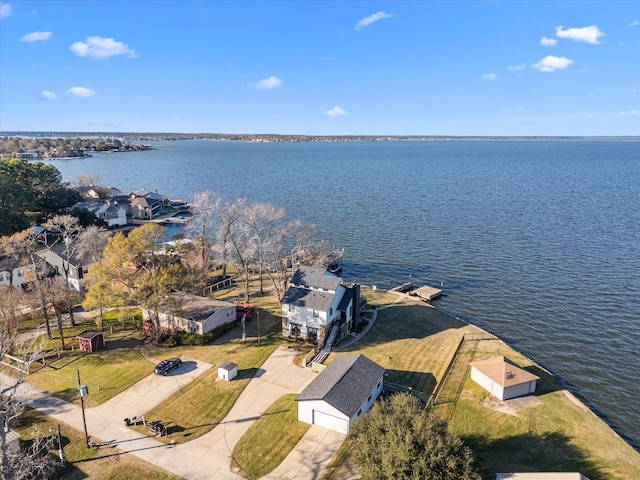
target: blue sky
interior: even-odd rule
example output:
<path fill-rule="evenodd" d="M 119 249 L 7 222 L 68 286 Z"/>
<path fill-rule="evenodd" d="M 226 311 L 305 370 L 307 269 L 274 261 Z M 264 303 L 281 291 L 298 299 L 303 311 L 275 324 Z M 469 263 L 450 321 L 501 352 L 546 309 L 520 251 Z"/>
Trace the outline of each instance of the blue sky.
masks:
<path fill-rule="evenodd" d="M 413 1 L 409 2 L 323 1 L 71 1 L 1 1 L 0 5 L 0 131 L 24 131 L 268 133 L 330 135 L 640 135 L 640 3 L 632 1 Z"/>

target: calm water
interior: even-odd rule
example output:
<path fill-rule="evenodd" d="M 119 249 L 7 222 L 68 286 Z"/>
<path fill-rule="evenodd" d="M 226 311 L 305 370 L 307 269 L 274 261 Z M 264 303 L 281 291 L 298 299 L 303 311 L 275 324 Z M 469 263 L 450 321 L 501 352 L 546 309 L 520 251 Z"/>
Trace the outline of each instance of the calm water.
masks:
<path fill-rule="evenodd" d="M 202 141 L 159 143 L 156 151 L 96 155 L 89 159 L 54 162 L 68 180 L 82 173 L 97 173 L 103 182 L 127 191 L 143 188 L 190 200 L 194 191 L 211 188 L 226 198 L 245 197 L 286 207 L 290 217 L 317 224 L 323 236 L 337 246 L 345 246 L 344 277 L 384 288 L 410 280 L 443 288 L 445 296 L 435 304 L 450 313 L 492 331 L 563 378 L 573 391 L 638 447 L 640 443 L 640 386 L 638 379 L 640 367 L 640 142 L 604 141 L 461 141 L 269 144 Z"/>

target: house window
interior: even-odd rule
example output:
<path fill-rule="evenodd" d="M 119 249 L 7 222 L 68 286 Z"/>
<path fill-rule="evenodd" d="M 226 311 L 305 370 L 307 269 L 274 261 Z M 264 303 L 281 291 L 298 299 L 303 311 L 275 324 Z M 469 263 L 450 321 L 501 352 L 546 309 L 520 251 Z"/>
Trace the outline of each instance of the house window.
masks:
<path fill-rule="evenodd" d="M 332 313 L 332 307 L 330 307 L 329 314 L 331 317 Z"/>
<path fill-rule="evenodd" d="M 301 325 L 291 323 L 290 326 L 290 336 L 294 337 L 298 337 L 300 334 Z"/>
<path fill-rule="evenodd" d="M 319 317 L 319 311 L 317 310 L 313 310 L 313 317 Z"/>
<path fill-rule="evenodd" d="M 371 393 L 368 397 L 367 401 L 370 402 L 372 397 Z"/>
<path fill-rule="evenodd" d="M 295 310 L 295 308 L 293 304 L 289 304 L 288 307 L 289 312 L 294 312 Z"/>
<path fill-rule="evenodd" d="M 362 409 L 359 409 L 356 416 L 360 416 L 362 412 Z"/>

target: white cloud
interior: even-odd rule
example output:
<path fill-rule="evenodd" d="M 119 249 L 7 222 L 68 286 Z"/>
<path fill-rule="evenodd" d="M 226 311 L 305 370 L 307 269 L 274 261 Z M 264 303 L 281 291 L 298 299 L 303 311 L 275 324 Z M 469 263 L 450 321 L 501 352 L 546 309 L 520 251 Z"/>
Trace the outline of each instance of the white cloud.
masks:
<path fill-rule="evenodd" d="M 69 47 L 72 52 L 81 57 L 87 57 L 99 59 L 104 59 L 118 55 L 126 55 L 130 58 L 138 57 L 135 51 L 122 42 L 116 41 L 112 38 L 105 38 L 97 36 L 92 36 L 87 38 L 85 42 L 75 42 Z"/>
<path fill-rule="evenodd" d="M 278 87 L 282 85 L 282 80 L 275 76 L 270 76 L 270 77 L 263 79 L 256 83 L 249 84 L 250 87 L 262 90 L 274 88 Z"/>
<path fill-rule="evenodd" d="M 574 62 L 570 59 L 565 57 L 559 57 L 548 55 L 550 56 L 545 57 L 531 67 L 542 72 L 553 72 L 557 70 L 564 69 L 571 65 Z"/>
<path fill-rule="evenodd" d="M 333 108 L 327 111 L 323 112 L 323 115 L 331 117 L 343 116 L 347 114 L 347 112 L 340 107 L 338 106 L 334 106 Z"/>
<path fill-rule="evenodd" d="M 2 2 L 1 4 L 0 2 L 0 19 L 8 18 L 9 17 L 13 14 L 13 10 L 11 4 Z"/>
<path fill-rule="evenodd" d="M 37 32 L 32 32 L 24 35 L 20 40 L 20 41 L 29 43 L 33 43 L 39 41 L 44 41 L 49 40 L 52 36 L 52 32 L 45 32 L 35 31 Z"/>
<path fill-rule="evenodd" d="M 568 38 L 576 41 L 585 42 L 593 44 L 599 44 L 599 38 L 606 35 L 600 31 L 598 26 L 592 24 L 591 26 L 579 28 L 569 28 L 565 30 L 563 26 L 556 27 L 556 36 L 560 38 Z"/>
<path fill-rule="evenodd" d="M 84 87 L 77 86 L 69 89 L 65 92 L 66 95 L 75 97 L 84 98 L 89 98 L 95 95 L 95 91 Z"/>
<path fill-rule="evenodd" d="M 48 100 L 55 100 L 58 98 L 56 94 L 55 93 L 50 91 L 45 90 L 41 93 L 40 97 L 41 99 Z"/>
<path fill-rule="evenodd" d="M 621 116 L 636 115 L 640 114 L 640 111 L 636 110 L 631 110 L 627 111 L 624 111 L 619 113 Z"/>
<path fill-rule="evenodd" d="M 366 17 L 358 21 L 355 27 L 355 31 L 359 31 L 366 27 L 367 27 L 376 22 L 383 19 L 392 17 L 394 16 L 383 11 L 380 11 L 368 17 Z"/>
<path fill-rule="evenodd" d="M 492 81 L 496 79 L 497 75 L 494 73 L 488 73 L 482 75 L 482 79 L 486 81 Z"/>
<path fill-rule="evenodd" d="M 526 64 L 519 64 L 521 65 L 509 66 L 506 68 L 510 71 L 521 71 L 525 69 L 526 68 Z"/>
<path fill-rule="evenodd" d="M 634 19 L 630 24 L 631 27 L 636 27 L 636 26 L 640 25 L 640 21 L 638 19 Z"/>
<path fill-rule="evenodd" d="M 540 44 L 544 46 L 555 46 L 557 43 L 557 39 L 550 38 L 546 37 L 542 37 L 540 41 Z"/>

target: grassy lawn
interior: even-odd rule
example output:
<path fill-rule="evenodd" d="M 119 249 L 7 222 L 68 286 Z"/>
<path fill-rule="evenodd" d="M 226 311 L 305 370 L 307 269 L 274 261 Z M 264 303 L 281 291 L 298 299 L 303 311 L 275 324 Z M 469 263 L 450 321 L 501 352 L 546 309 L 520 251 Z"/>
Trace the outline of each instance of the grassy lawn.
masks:
<path fill-rule="evenodd" d="M 498 354 L 506 355 L 520 365 L 529 368 L 540 377 L 536 397 L 541 404 L 519 411 L 517 417 L 485 408 L 480 403 L 488 394 L 468 378 L 450 423 L 450 428 L 474 450 L 484 477 L 492 480 L 497 472 L 528 471 L 580 471 L 592 480 L 604 480 L 640 478 L 640 455 L 621 439 L 602 421 L 590 411 L 564 394 L 556 380 L 499 340 L 480 341 L 475 357 L 476 361 Z M 331 356 L 329 361 L 336 356 L 349 353 L 363 353 L 386 368 L 389 380 L 429 393 L 441 378 L 463 332 L 476 331 L 475 327 L 464 324 L 420 302 L 404 299 L 388 309 L 384 307 L 398 299 L 394 293 L 365 291 L 369 307 L 375 306 L 378 316 L 375 325 L 359 342 Z M 352 473 L 347 446 L 342 447 L 323 479 L 344 478 Z"/>
<path fill-rule="evenodd" d="M 367 291 L 366 294 L 369 305 L 377 305 L 377 318 L 374 325 L 360 341 L 331 355 L 329 362 L 335 356 L 344 354 L 361 353 L 383 366 L 387 371 L 387 379 L 393 382 L 408 386 L 425 393 L 430 394 L 444 373 L 448 361 L 453 355 L 464 332 L 475 331 L 475 327 L 470 326 L 454 319 L 447 315 L 418 301 L 406 298 L 389 308 L 382 308 L 398 299 L 398 295 L 387 292 L 375 292 Z"/>
<path fill-rule="evenodd" d="M 603 422 L 585 407 L 581 407 L 562 392 L 562 388 L 554 378 L 535 366 L 532 362 L 508 347 L 502 341 L 482 341 L 474 358 L 481 359 L 494 355 L 506 355 L 521 366 L 533 370 L 540 378 L 536 394 L 539 405 L 519 410 L 516 417 L 484 407 L 481 402 L 489 394 L 471 380 L 467 380 L 450 422 L 450 428 L 464 440 L 476 453 L 476 457 L 485 477 L 492 478 L 492 473 L 514 471 L 579 471 L 592 480 L 640 478 L 640 455 L 622 440 Z"/>
<path fill-rule="evenodd" d="M 38 388 L 63 400 L 70 402 L 75 401 L 78 395 L 77 380 L 77 371 L 79 370 L 82 384 L 89 386 L 89 394 L 85 399 L 85 405 L 89 408 L 100 404 L 113 397 L 150 373 L 153 366 L 140 355 L 140 342 L 137 331 L 114 331 L 113 335 L 105 335 L 105 348 L 96 352 L 90 353 L 77 350 L 71 352 L 67 351 L 64 355 L 27 376 L 26 380 Z"/>
<path fill-rule="evenodd" d="M 295 401 L 297 394 L 290 394 L 282 397 L 271 405 L 259 419 L 250 427 L 237 444 L 232 454 L 231 467 L 232 471 L 249 479 L 255 480 L 273 471 L 286 457 L 309 429 L 310 425 L 297 421 L 297 405 Z"/>
<path fill-rule="evenodd" d="M 175 480 L 179 478 L 132 455 L 126 454 L 115 448 L 87 449 L 85 443 L 84 433 L 61 422 L 61 433 L 64 449 L 68 462 L 66 468 L 60 472 L 60 478 L 67 480 L 81 480 L 87 478 L 98 478 L 108 480 L 142 480 L 146 479 L 163 480 Z M 15 427 L 24 442 L 33 438 L 35 425 L 42 435 L 48 435 L 51 428 L 55 433 L 58 423 L 51 418 L 35 410 L 27 409 Z M 50 453 L 58 459 L 57 442 L 54 451 Z"/>
<path fill-rule="evenodd" d="M 213 367 L 144 415 L 148 421 L 160 420 L 167 426 L 167 437 L 157 437 L 159 441 L 183 443 L 208 433 L 224 418 L 257 370 L 277 347 L 276 343 L 268 339 L 259 347 L 256 341 L 232 341 L 221 345 L 198 347 L 178 347 L 172 350 L 172 354 L 183 354 L 205 361 L 216 366 L 226 361 L 232 361 L 238 365 L 238 377 L 230 382 L 217 380 L 217 368 Z M 147 428 L 141 426 L 133 428 L 147 434 Z"/>

